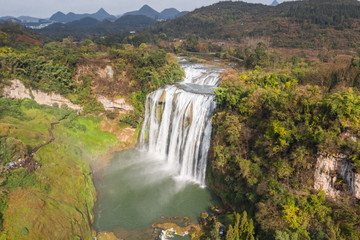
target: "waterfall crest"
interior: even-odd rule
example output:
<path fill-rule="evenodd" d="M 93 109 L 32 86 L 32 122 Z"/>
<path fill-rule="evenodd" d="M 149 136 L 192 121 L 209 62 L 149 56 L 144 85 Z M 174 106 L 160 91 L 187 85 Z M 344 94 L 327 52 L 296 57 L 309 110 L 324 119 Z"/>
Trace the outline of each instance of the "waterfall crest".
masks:
<path fill-rule="evenodd" d="M 205 177 L 207 162 L 207 154 L 209 149 L 211 137 L 211 115 L 216 106 L 212 92 L 219 82 L 219 75 L 222 69 L 210 67 L 198 64 L 197 65 L 187 63 L 182 63 L 185 74 L 185 78 L 183 82 L 167 86 L 151 93 L 147 97 L 145 111 L 145 117 L 138 143 L 138 148 L 158 155 L 163 158 L 172 168 L 177 170 L 178 176 L 183 179 L 194 181 L 203 186 L 205 185 Z"/>

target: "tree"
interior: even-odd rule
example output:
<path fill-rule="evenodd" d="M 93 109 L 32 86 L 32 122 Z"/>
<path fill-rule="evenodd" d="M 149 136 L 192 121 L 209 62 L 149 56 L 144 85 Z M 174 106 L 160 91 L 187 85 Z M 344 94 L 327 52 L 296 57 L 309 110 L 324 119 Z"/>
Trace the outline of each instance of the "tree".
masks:
<path fill-rule="evenodd" d="M 8 35 L 5 33 L 1 31 L 0 32 L 0 46 L 4 46 L 8 44 L 9 40 Z"/>
<path fill-rule="evenodd" d="M 260 42 L 261 43 L 258 43 L 254 51 L 250 52 L 250 54 L 246 60 L 245 62 L 245 66 L 248 68 L 253 68 L 256 66 L 258 66 L 265 67 L 269 65 L 269 56 L 267 52 L 268 48 L 267 47 L 264 43 Z"/>
<path fill-rule="evenodd" d="M 197 35 L 193 34 L 189 36 L 187 40 L 187 50 L 192 52 L 196 52 L 197 50 L 196 48 L 199 43 L 199 39 Z"/>
<path fill-rule="evenodd" d="M 246 210 L 245 210 L 241 216 L 239 213 L 234 213 L 235 217 L 235 222 L 234 227 L 230 226 L 227 234 L 226 237 L 227 240 L 233 240 L 231 239 L 238 240 L 255 240 L 254 234 L 255 236 L 253 221 L 252 219 L 248 219 Z"/>

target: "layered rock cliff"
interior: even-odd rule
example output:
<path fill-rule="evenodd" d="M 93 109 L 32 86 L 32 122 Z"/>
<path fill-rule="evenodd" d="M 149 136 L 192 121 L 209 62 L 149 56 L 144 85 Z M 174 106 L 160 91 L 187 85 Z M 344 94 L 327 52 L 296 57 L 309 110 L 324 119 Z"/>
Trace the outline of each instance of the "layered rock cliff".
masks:
<path fill-rule="evenodd" d="M 345 189 L 353 196 L 358 199 L 360 199 L 360 174 L 356 172 L 351 161 L 347 155 L 343 154 L 330 155 L 318 154 L 317 161 L 314 179 L 314 188 L 317 190 L 323 190 L 327 195 L 333 199 L 335 199 L 339 196 L 341 196 L 344 191 L 338 186 L 341 184 L 345 184 L 346 188 Z"/>

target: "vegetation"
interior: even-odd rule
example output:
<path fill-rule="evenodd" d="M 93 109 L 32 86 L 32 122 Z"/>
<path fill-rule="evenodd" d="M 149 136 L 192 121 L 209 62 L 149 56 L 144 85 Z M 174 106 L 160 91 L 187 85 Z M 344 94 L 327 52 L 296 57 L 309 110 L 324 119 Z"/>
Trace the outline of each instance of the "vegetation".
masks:
<path fill-rule="evenodd" d="M 169 37 L 173 37 L 185 39 L 193 34 L 195 34 L 202 39 L 234 42 L 245 44 L 260 40 L 265 40 L 270 42 L 272 47 L 320 48 L 325 47 L 340 49 L 350 48 L 352 43 L 360 42 L 359 27 L 360 11 L 360 5 L 358 1 L 354 0 L 345 1 L 329 0 L 318 0 L 312 1 L 291 1 L 283 3 L 275 7 L 267 6 L 259 4 L 252 4 L 239 1 L 225 1 L 214 4 L 210 6 L 200 8 L 186 15 L 172 21 L 169 21 L 153 26 L 151 32 L 157 34 L 164 33 Z"/>
<path fill-rule="evenodd" d="M 5 21 L 0 24 L 0 46 L 9 46 L 23 49 L 32 45 L 40 45 L 42 44 L 42 40 L 40 36 L 35 32 L 31 30 L 23 28 L 22 26 L 17 23 L 14 23 L 10 21 Z"/>
<path fill-rule="evenodd" d="M 67 38 L 60 42 L 52 42 L 47 44 L 42 47 L 32 45 L 25 49 L 16 49 L 9 47 L 0 48 L 0 79 L 10 79 L 19 78 L 28 87 L 41 90 L 47 92 L 53 92 L 58 93 L 68 98 L 74 103 L 84 106 L 84 113 L 92 112 L 97 113 L 103 110 L 102 106 L 97 102 L 95 94 L 99 93 L 92 87 L 98 83 L 100 77 L 93 71 L 89 71 L 79 75 L 78 70 L 83 66 L 96 65 L 98 68 L 99 62 L 106 67 L 106 60 L 111 60 L 111 66 L 115 71 L 115 78 L 120 80 L 109 82 L 106 89 L 102 89 L 101 95 L 112 97 L 116 95 L 125 96 L 130 99 L 135 108 L 136 122 L 139 123 L 139 117 L 143 110 L 143 106 L 147 93 L 165 85 L 182 79 L 183 73 L 175 59 L 164 51 L 143 44 L 136 48 L 130 45 L 120 45 L 110 48 L 103 48 L 88 39 L 80 44 L 75 44 L 71 38 Z"/>
<path fill-rule="evenodd" d="M 225 212 L 204 218 L 204 239 L 319 239 L 360 239 L 360 203 L 352 197 L 340 176 L 334 186 L 343 193 L 337 202 L 327 198 L 324 192 L 314 190 L 314 173 L 318 154 L 334 155 L 342 153 L 348 157 L 354 171 L 360 174 L 360 131 L 359 127 L 360 115 L 360 3 L 354 0 L 313 0 L 287 2 L 275 7 L 239 2 L 222 2 L 199 9 L 175 20 L 158 23 L 149 30 L 137 34 L 117 33 L 114 29 L 124 27 L 124 22 L 114 23 L 107 36 L 93 36 L 92 32 L 104 27 L 87 19 L 66 25 L 66 35 L 78 30 L 77 43 L 71 38 L 62 39 L 64 32 L 48 32 L 45 46 L 40 35 L 9 22 L 0 25 L 0 89 L 14 78 L 18 78 L 29 88 L 58 93 L 84 108 L 83 114 L 97 114 L 105 111 L 96 97 L 100 95 L 113 99 L 125 98 L 135 109 L 119 118 L 122 124 L 138 127 L 142 119 L 147 93 L 166 85 L 181 80 L 183 72 L 170 52 L 193 56 L 217 58 L 236 64 L 233 69 L 225 71 L 220 86 L 214 93 L 217 101 L 217 109 L 213 117 L 213 138 L 208 169 L 208 183 L 225 204 Z M 81 117 L 71 110 L 64 108 L 40 106 L 30 100 L 11 100 L 0 98 L 0 167 L 29 155 L 32 148 L 49 140 L 48 131 L 51 122 L 60 121 L 54 131 L 57 140 L 40 150 L 34 158 L 43 166 L 33 173 L 21 168 L 11 171 L 2 171 L 0 178 L 0 239 L 40 239 L 44 238 L 87 239 L 93 238 L 90 227 L 95 196 L 89 165 L 82 159 L 92 160 L 112 147 L 117 141 L 113 135 L 99 130 L 101 117 Z M 139 27 L 155 22 L 137 18 L 135 22 Z M 115 112 L 106 112 L 107 118 L 116 119 Z M 90 24 L 95 24 L 95 29 L 86 28 Z M 112 68 L 112 74 L 108 74 L 106 67 Z"/>
<path fill-rule="evenodd" d="M 89 164 L 82 159 L 95 159 L 115 144 L 117 140 L 113 135 L 99 130 L 99 118 L 89 117 L 78 117 L 74 111 L 46 106 L 40 106 L 32 100 L 12 100 L 0 98 L 0 163 L 1 169 L 0 203 L 2 239 L 39 239 L 60 238 L 75 239 L 79 237 L 83 239 L 92 239 L 92 235 L 90 225 L 93 218 L 92 211 L 95 200 L 95 189 L 92 182 Z M 49 140 L 48 130 L 50 123 L 60 121 L 53 131 L 56 140 L 49 145 L 42 148 L 36 153 L 35 158 L 42 166 L 33 173 L 23 168 L 7 171 L 2 168 L 9 163 L 28 157 L 34 147 Z"/>
<path fill-rule="evenodd" d="M 314 191 L 314 175 L 317 154 L 334 154 L 343 153 L 348 156 L 356 171 L 360 174 L 360 162 L 358 158 L 360 147 L 359 142 L 351 140 L 351 136 L 359 137 L 360 95 L 357 84 L 360 68 L 354 68 L 355 73 L 341 77 L 338 69 L 334 71 L 330 78 L 323 76 L 324 81 L 319 82 L 314 76 L 315 68 L 310 72 L 297 73 L 305 70 L 295 58 L 291 71 L 286 74 L 267 73 L 258 68 L 244 75 L 234 70 L 225 73 L 221 85 L 215 92 L 218 108 L 212 119 L 214 128 L 208 180 L 213 189 L 223 200 L 227 206 L 238 211 L 247 210 L 254 222 L 256 236 L 261 239 L 359 239 L 360 219 L 359 205 L 351 200 L 351 194 L 345 196 L 338 202 L 327 201 L 323 191 Z M 233 226 L 228 225 L 226 229 L 232 239 Z M 344 69 L 352 69 L 352 62 L 348 61 Z"/>
<path fill-rule="evenodd" d="M 137 48 L 131 48 L 130 50 L 125 48 L 119 49 L 112 48 L 108 49 L 109 58 L 118 65 L 115 66 L 118 71 L 124 71 L 130 67 L 131 65 L 133 69 L 129 72 L 131 81 L 128 89 L 131 93 L 130 95 L 131 103 L 135 109 L 134 113 L 130 116 L 125 116 L 122 121 L 136 127 L 140 122 L 140 117 L 143 116 L 145 108 L 144 107 L 147 94 L 163 86 L 179 81 L 181 81 L 184 74 L 182 70 L 175 59 L 169 57 L 165 51 L 161 49 L 149 52 L 147 44 L 142 44 Z M 124 89 L 122 93 L 126 93 Z"/>
<path fill-rule="evenodd" d="M 136 128 L 141 120 L 146 94 L 166 84 L 181 80 L 183 73 L 175 58 L 164 51 L 144 44 L 137 46 L 119 44 L 110 48 L 95 44 L 89 39 L 77 44 L 70 37 L 60 42 L 51 42 L 44 45 L 31 43 L 25 45 L 6 41 L 1 42 L 0 55 L 0 88 L 8 84 L 10 80 L 17 78 L 27 87 L 33 90 L 58 93 L 69 99 L 74 103 L 83 106 L 82 115 L 90 113 L 87 117 L 81 117 L 74 111 L 64 106 L 40 106 L 32 100 L 12 100 L 0 98 L 0 169 L 9 163 L 27 158 L 35 147 L 50 140 L 48 130 L 50 123 L 60 121 L 53 131 L 55 137 L 55 141 L 39 150 L 33 158 L 43 166 L 32 172 L 22 168 L 11 170 L 2 170 L 0 180 L 0 221 L 1 239 L 92 239 L 91 223 L 93 219 L 92 211 L 95 199 L 95 190 L 91 177 L 91 171 L 86 160 L 91 162 L 112 149 L 118 141 L 114 135 L 99 130 L 102 118 L 90 116 L 105 111 L 97 99 L 97 94 L 110 98 L 124 98 L 134 106 L 134 111 L 122 116 L 121 121 Z M 17 25 L 11 25 L 4 38 L 16 33 Z M 118 112 L 107 112 L 107 116 L 115 121 L 119 121 Z M 118 122 L 116 127 L 124 127 Z"/>

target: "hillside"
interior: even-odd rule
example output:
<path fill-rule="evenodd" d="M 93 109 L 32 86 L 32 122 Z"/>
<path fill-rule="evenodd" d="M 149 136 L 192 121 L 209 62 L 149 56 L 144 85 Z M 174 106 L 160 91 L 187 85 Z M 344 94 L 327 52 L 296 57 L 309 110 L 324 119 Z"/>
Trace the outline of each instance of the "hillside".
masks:
<path fill-rule="evenodd" d="M 340 1 L 332 0 L 316 0 L 314 1 L 299 1 L 282 3 L 275 7 L 258 4 L 253 4 L 242 2 L 222 2 L 209 6 L 200 8 L 184 16 L 174 20 L 158 24 L 152 28 L 151 33 L 165 33 L 169 36 L 183 38 L 189 35 L 194 34 L 205 39 L 212 39 L 234 41 L 240 43 L 245 43 L 252 40 L 262 39 L 270 42 L 272 46 L 277 47 L 318 48 L 328 46 L 332 48 L 348 48 L 353 43 L 360 42 L 360 3 L 355 0 Z"/>
<path fill-rule="evenodd" d="M 9 21 L 6 21 L 0 24 L 0 47 L 4 46 L 21 47 L 19 46 L 27 47 L 33 45 L 41 45 L 42 43 L 42 39 L 40 35 L 34 31 L 26 28 L 23 28 L 20 24 Z"/>

